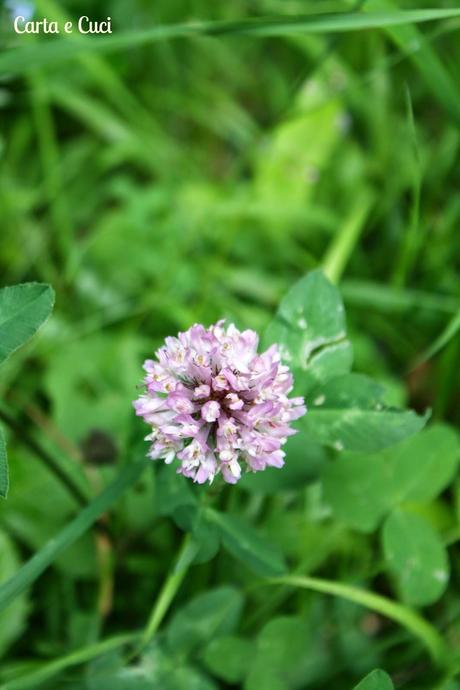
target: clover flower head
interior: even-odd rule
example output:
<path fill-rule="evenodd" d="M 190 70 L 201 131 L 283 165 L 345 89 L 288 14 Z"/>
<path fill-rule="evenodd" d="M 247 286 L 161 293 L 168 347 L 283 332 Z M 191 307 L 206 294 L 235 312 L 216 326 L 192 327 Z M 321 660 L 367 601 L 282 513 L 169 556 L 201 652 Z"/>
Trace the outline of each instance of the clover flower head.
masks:
<path fill-rule="evenodd" d="M 283 467 L 285 454 L 282 448 L 288 437 L 296 432 L 289 424 L 306 413 L 303 397 L 288 397 L 293 387 L 293 379 L 288 367 L 283 364 L 277 346 L 273 345 L 263 353 L 257 354 L 258 336 L 253 330 L 240 331 L 232 324 L 226 326 L 223 320 L 207 328 L 198 324 L 174 337 L 166 337 L 165 344 L 156 353 L 156 359 L 145 361 L 145 391 L 134 403 L 136 413 L 143 418 L 153 431 L 145 438 L 152 443 L 148 455 L 153 459 L 163 459 L 168 465 L 177 457 L 180 461 L 178 472 L 198 483 L 211 482 L 219 473 L 227 483 L 234 484 L 240 479 L 243 471 L 260 471 L 268 467 Z"/>

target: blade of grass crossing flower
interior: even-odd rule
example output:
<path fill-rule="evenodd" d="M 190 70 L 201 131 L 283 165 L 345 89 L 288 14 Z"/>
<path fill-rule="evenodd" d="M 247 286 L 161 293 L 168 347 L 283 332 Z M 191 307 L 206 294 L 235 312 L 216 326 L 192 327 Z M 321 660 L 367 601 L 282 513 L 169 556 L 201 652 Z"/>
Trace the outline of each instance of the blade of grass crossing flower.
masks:
<path fill-rule="evenodd" d="M 419 615 L 415 610 L 377 594 L 357 587 L 323 579 L 288 575 L 269 580 L 270 584 L 281 584 L 301 588 L 342 598 L 376 612 L 398 623 L 404 627 L 420 640 L 427 650 L 434 662 L 443 667 L 448 666 L 449 653 L 443 639 L 436 629 Z"/>
<path fill-rule="evenodd" d="M 374 12 L 370 13 L 343 13 L 307 16 L 267 18 L 253 18 L 232 22 L 223 21 L 195 22 L 157 26 L 144 30 L 123 32 L 102 38 L 96 38 L 85 41 L 78 41 L 67 38 L 56 41 L 46 41 L 39 44 L 6 50 L 0 58 L 0 73 L 14 75 L 28 72 L 32 66 L 36 68 L 57 63 L 88 52 L 103 53 L 142 45 L 161 40 L 168 40 L 181 37 L 205 35 L 210 36 L 235 35 L 282 36 L 305 33 L 330 33 L 391 27 L 444 19 L 460 16 L 460 8 Z"/>
<path fill-rule="evenodd" d="M 65 549 L 76 541 L 128 488 L 135 484 L 147 464 L 147 459 L 135 463 L 131 463 L 123 467 L 116 479 L 69 523 L 56 537 L 52 539 L 24 565 L 20 569 L 15 575 L 0 586 L 0 612 L 18 595 L 28 587 L 48 568 Z"/>

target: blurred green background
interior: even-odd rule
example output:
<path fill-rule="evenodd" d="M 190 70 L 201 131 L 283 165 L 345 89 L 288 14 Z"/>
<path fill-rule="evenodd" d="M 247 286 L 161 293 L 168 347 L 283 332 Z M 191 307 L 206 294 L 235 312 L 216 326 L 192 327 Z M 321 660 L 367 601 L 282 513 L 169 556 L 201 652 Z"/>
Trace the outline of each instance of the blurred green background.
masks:
<path fill-rule="evenodd" d="M 69 60 L 54 59 L 44 68 L 31 63 L 25 74 L 2 73 L 0 84 L 0 268 L 2 285 L 35 280 L 52 283 L 58 295 L 55 312 L 46 329 L 3 368 L 0 384 L 1 407 L 80 482 L 82 466 L 96 492 L 129 450 L 133 422 L 130 401 L 136 397 L 143 362 L 165 337 L 196 323 L 228 318 L 241 327 L 264 328 L 285 289 L 312 267 L 323 266 L 343 292 L 357 369 L 385 381 L 395 402 L 407 403 L 419 410 L 432 406 L 434 417 L 457 425 L 459 418 L 460 233 L 460 83 L 459 19 L 420 25 L 328 35 L 191 37 L 159 42 L 103 54 L 87 51 Z M 0 620 L 0 649 L 10 657 L 4 669 L 22 668 L 30 657 L 51 658 L 96 639 L 103 627 L 108 633 L 142 625 L 149 602 L 171 559 L 177 534 L 167 521 L 153 523 L 153 509 L 145 493 L 124 499 L 115 518 L 121 537 L 114 553 L 104 560 L 105 549 L 88 535 L 39 580 L 31 596 L 21 598 Z M 36 2 L 36 15 L 62 19 L 87 14 L 96 19 L 111 16 L 115 33 L 159 24 L 201 19 L 235 20 L 250 16 L 340 11 L 410 9 L 434 6 L 429 2 L 373 0 L 357 3 L 324 0 L 259 0 L 219 3 L 208 0 L 65 2 Z M 49 469 L 35 458 L 22 434 L 10 434 L 11 494 L 0 507 L 0 573 L 3 580 L 77 509 L 74 501 Z M 372 553 L 362 538 L 343 533 L 325 550 L 338 550 L 342 573 L 358 553 Z M 16 37 L 11 31 L 11 4 L 2 8 L 2 47 L 38 44 L 47 37 Z M 321 679 L 312 672 L 312 687 L 343 687 Z"/>

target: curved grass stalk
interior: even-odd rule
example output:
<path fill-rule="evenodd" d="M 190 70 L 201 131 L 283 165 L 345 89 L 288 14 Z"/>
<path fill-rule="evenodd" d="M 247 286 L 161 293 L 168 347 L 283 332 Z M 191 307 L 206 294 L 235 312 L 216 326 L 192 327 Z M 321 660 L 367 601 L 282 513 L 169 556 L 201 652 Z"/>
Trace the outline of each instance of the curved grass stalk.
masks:
<path fill-rule="evenodd" d="M 271 579 L 267 582 L 271 584 L 284 585 L 301 588 L 342 598 L 357 604 L 382 615 L 398 623 L 412 633 L 426 648 L 434 663 L 445 668 L 449 665 L 449 652 L 445 641 L 436 629 L 411 608 L 382 596 L 357 587 L 324 579 L 302 576 L 287 575 Z"/>

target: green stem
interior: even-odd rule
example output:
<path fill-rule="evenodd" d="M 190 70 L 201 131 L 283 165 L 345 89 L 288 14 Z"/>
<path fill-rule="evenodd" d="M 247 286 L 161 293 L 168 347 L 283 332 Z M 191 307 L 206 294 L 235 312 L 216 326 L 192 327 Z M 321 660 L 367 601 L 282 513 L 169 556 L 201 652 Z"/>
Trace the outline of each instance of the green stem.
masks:
<path fill-rule="evenodd" d="M 50 540 L 9 579 L 0 585 L 0 611 L 6 608 L 17 596 L 31 585 L 57 558 L 61 554 L 83 534 L 114 502 L 120 498 L 127 489 L 136 483 L 147 465 L 147 459 L 125 465 L 113 482 L 109 485 L 54 537 Z"/>
<path fill-rule="evenodd" d="M 337 283 L 340 279 L 344 270 L 364 228 L 365 222 L 374 201 L 373 194 L 368 190 L 364 190 L 356 199 L 349 216 L 345 220 L 327 251 L 323 261 L 323 269 L 325 274 L 333 283 Z"/>
<path fill-rule="evenodd" d="M 163 585 L 153 607 L 143 634 L 139 652 L 146 646 L 155 635 L 175 596 L 190 566 L 197 551 L 197 545 L 192 539 L 190 534 L 186 534 L 182 543 L 177 560 L 169 575 Z"/>
<path fill-rule="evenodd" d="M 37 669 L 18 678 L 0 685 L 0 690 L 24 690 L 34 687 L 55 676 L 70 667 L 84 663 L 107 652 L 117 648 L 136 641 L 140 635 L 139 631 L 133 633 L 121 634 L 75 651 L 65 656 L 44 664 Z"/>
<path fill-rule="evenodd" d="M 435 628 L 426 621 L 414 610 L 406 606 L 388 599 L 380 595 L 352 586 L 323 579 L 309 577 L 288 575 L 268 580 L 269 584 L 279 584 L 302 588 L 342 598 L 360 605 L 397 622 L 408 630 L 423 643 L 434 662 L 440 666 L 447 667 L 449 663 L 449 651 L 442 637 Z"/>

